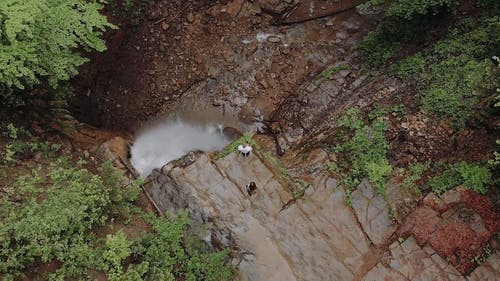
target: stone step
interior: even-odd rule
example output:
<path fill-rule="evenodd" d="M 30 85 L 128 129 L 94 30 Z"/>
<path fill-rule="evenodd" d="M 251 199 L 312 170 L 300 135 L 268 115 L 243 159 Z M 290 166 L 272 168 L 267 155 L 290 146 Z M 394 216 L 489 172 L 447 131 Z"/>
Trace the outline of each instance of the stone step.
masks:
<path fill-rule="evenodd" d="M 389 246 L 391 257 L 389 264 L 385 265 L 380 262 L 364 276 L 363 281 L 393 280 L 430 281 L 446 281 L 465 280 L 458 271 L 439 257 L 431 248 L 421 248 L 412 236 L 400 244 L 397 240 Z"/>

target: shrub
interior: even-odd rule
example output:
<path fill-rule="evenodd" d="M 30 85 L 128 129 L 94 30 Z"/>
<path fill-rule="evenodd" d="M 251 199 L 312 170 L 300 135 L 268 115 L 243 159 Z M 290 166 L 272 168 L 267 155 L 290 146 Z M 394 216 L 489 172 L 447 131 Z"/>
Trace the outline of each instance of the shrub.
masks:
<path fill-rule="evenodd" d="M 388 70 L 389 74 L 400 77 L 404 79 L 408 79 L 411 78 L 416 79 L 424 70 L 426 63 L 425 59 L 423 58 L 422 54 L 415 54 L 404 59 L 390 66 Z"/>
<path fill-rule="evenodd" d="M 83 274 L 93 259 L 94 254 L 90 253 L 91 249 L 89 245 L 94 239 L 90 231 L 93 227 L 103 225 L 116 205 L 122 205 L 130 202 L 129 191 L 114 183 L 102 180 L 111 175 L 112 180 L 114 171 L 97 176 L 82 168 L 72 167 L 71 163 L 61 158 L 52 163 L 46 171 L 41 168 L 33 170 L 30 176 L 19 176 L 13 187 L 9 198 L 23 198 L 24 203 L 20 206 L 5 199 L 0 208 L 3 219 L 0 224 L 0 243 L 2 247 L 0 254 L 0 274 L 15 274 L 31 263 L 37 260 L 48 262 L 54 259 L 65 262 L 58 276 L 62 274 Z M 103 171 L 110 171 L 108 167 Z"/>
<path fill-rule="evenodd" d="M 124 187 L 121 183 L 121 175 L 107 162 L 100 168 L 100 175 L 93 174 L 86 169 L 75 167 L 67 159 L 59 158 L 49 167 L 33 169 L 30 175 L 20 176 L 0 205 L 0 280 L 12 280 L 29 266 L 33 267 L 36 263 L 58 261 L 62 265 L 56 272 L 48 275 L 49 280 L 66 280 L 70 278 L 84 279 L 89 277 L 89 270 L 102 270 L 110 281 L 175 280 L 197 280 L 218 281 L 230 280 L 232 276 L 232 267 L 226 264 L 227 251 L 215 252 L 207 248 L 201 249 L 183 243 L 190 223 L 187 213 L 166 218 L 158 218 L 151 214 L 141 213 L 148 224 L 152 226 L 153 232 L 131 240 L 121 231 L 107 235 L 104 244 L 94 236 L 93 229 L 108 222 L 113 214 L 123 216 L 136 209 L 132 207 L 131 202 L 137 196 L 137 192 L 129 192 L 133 187 Z"/>
<path fill-rule="evenodd" d="M 462 162 L 452 165 L 440 175 L 429 180 L 428 185 L 435 194 L 442 194 L 448 190 L 462 184 L 466 188 L 483 194 L 487 192 L 488 186 L 492 181 L 490 172 L 486 167 L 478 164 L 471 164 L 464 162 Z"/>
<path fill-rule="evenodd" d="M 111 203 L 109 210 L 111 214 L 116 215 L 128 216 L 131 212 L 131 203 L 135 201 L 138 197 L 140 190 L 139 188 L 140 182 L 133 182 L 131 186 L 124 186 L 123 179 L 123 172 L 115 168 L 114 167 L 111 161 L 107 161 L 102 164 L 99 174 L 104 186 L 108 187 L 108 191 Z"/>
<path fill-rule="evenodd" d="M 116 233 L 112 234 L 108 234 L 106 237 L 105 248 L 102 253 L 102 258 L 104 262 L 102 266 L 107 274 L 109 280 L 114 281 L 122 280 L 122 276 L 124 275 L 123 268 L 123 263 L 126 258 L 132 253 L 131 248 L 132 242 L 128 241 L 128 240 L 124 233 L 121 230 Z"/>
<path fill-rule="evenodd" d="M 87 0 L 27 0 L 23 1 L 3 0 L 0 4 L 0 45 L 2 50 L 0 54 L 0 87 L 3 96 L 7 96 L 6 100 L 10 100 L 8 96 L 38 84 L 47 82 L 52 88 L 56 88 L 59 81 L 67 81 L 79 72 L 77 68 L 87 61 L 76 50 L 88 51 L 93 50 L 101 51 L 105 50 L 105 43 L 99 37 L 106 28 L 114 28 L 99 11 L 103 6 L 99 0 Z"/>
<path fill-rule="evenodd" d="M 187 213 L 182 213 L 177 216 L 173 216 L 163 219 L 150 215 L 145 216 L 149 224 L 153 227 L 154 233 L 146 236 L 139 240 L 134 250 L 134 255 L 138 257 L 138 263 L 147 264 L 148 268 L 143 277 L 146 280 L 178 280 L 173 277 L 177 278 L 181 277 L 185 280 L 194 280 L 221 281 L 230 280 L 232 276 L 232 270 L 231 266 L 226 264 L 227 254 L 225 251 L 216 253 L 208 252 L 203 252 L 196 248 L 187 246 L 183 242 L 185 233 L 190 223 Z"/>
<path fill-rule="evenodd" d="M 386 15 L 390 17 L 399 17 L 408 20 L 420 16 L 424 16 L 435 15 L 444 10 L 452 12 L 457 8 L 461 1 L 459 0 L 371 0 L 360 5 L 361 10 L 367 10 L 373 7 L 385 6 Z M 480 0 L 485 2 L 493 0 Z"/>
<path fill-rule="evenodd" d="M 347 130 L 345 138 L 342 143 L 334 147 L 335 151 L 342 154 L 344 160 L 339 161 L 337 170 L 341 170 L 344 185 L 351 190 L 356 188 L 364 177 L 368 177 L 370 181 L 374 186 L 377 191 L 381 194 L 385 194 L 385 187 L 388 177 L 392 172 L 392 168 L 386 157 L 389 146 L 385 139 L 386 123 L 380 120 L 376 120 L 371 124 L 365 124 L 358 116 L 360 111 L 355 108 L 351 108 L 339 120 L 338 124 L 342 127 Z"/>
<path fill-rule="evenodd" d="M 454 12 L 462 0 L 388 0 L 389 6 L 386 13 L 390 16 L 397 16 L 409 20 L 415 17 L 421 16 L 436 15 L 444 10 L 448 12 Z"/>
<path fill-rule="evenodd" d="M 14 190 L 16 193 L 16 187 L 23 187 L 23 190 L 31 190 L 35 191 L 42 188 L 37 184 L 48 181 L 49 187 L 46 192 L 46 198 L 39 203 L 36 192 L 25 193 L 25 203 L 19 206 L 7 201 L 2 207 L 2 213 L 4 217 L 0 225 L 0 243 L 3 249 L 0 255 L 0 273 L 14 273 L 38 259 L 45 263 L 56 258 L 63 260 L 69 250 L 90 235 L 88 231 L 94 226 L 101 225 L 106 221 L 106 207 L 110 205 L 109 195 L 100 178 L 84 169 L 66 168 L 57 164 L 50 169 L 47 179 L 39 174 L 33 174 L 33 179 L 19 178 Z"/>
<path fill-rule="evenodd" d="M 405 177 L 402 183 L 402 187 L 407 190 L 417 190 L 416 185 L 417 181 L 420 180 L 424 172 L 428 170 L 430 167 L 431 162 L 429 161 L 425 163 L 418 163 L 410 165 L 408 169 L 405 173 Z"/>
<path fill-rule="evenodd" d="M 500 40 L 500 17 L 494 16 L 480 20 L 477 25 L 471 18 L 466 18 L 459 21 L 454 29 L 443 39 L 438 41 L 431 47 L 396 63 L 387 69 L 389 73 L 406 79 L 413 77 L 410 81 L 415 85 L 419 95 L 421 107 L 435 117 L 446 120 L 454 127 L 458 129 L 463 128 L 468 120 L 479 113 L 483 115 L 489 114 L 488 110 L 482 112 L 476 109 L 480 101 L 483 108 L 487 108 L 495 94 L 495 89 L 499 87 L 498 70 L 491 58 L 498 48 Z"/>
<path fill-rule="evenodd" d="M 500 83 L 497 77 L 498 71 L 490 58 L 500 42 L 500 36 L 497 32 L 500 28 L 500 17 L 484 19 L 481 26 L 473 30 L 460 34 L 454 31 L 445 39 L 437 43 L 428 54 L 430 63 L 427 69 L 422 75 L 422 79 L 419 83 L 423 88 L 421 96 L 422 106 L 425 110 L 437 116 L 449 120 L 457 128 L 462 128 L 466 122 L 476 113 L 476 106 L 480 101 L 491 100 L 495 93 L 495 89 L 499 87 Z"/>
<path fill-rule="evenodd" d="M 441 24 L 449 18 L 446 16 L 452 14 L 460 2 L 459 0 L 373 0 L 361 5 L 361 9 L 368 9 L 374 6 L 383 6 L 385 11 L 385 16 L 376 29 L 368 34 L 363 40 L 359 46 L 360 53 L 365 61 L 372 67 L 377 67 L 386 63 L 389 59 L 393 58 L 395 53 L 402 48 L 409 42 L 419 43 L 425 41 L 426 35 L 432 29 Z"/>
<path fill-rule="evenodd" d="M 358 48 L 362 56 L 362 58 L 368 62 L 368 64 L 374 67 L 379 66 L 383 64 L 393 56 L 394 52 L 400 49 L 400 44 L 396 42 L 390 42 L 385 40 L 381 37 L 379 33 L 375 32 L 370 32 L 363 40 L 359 45 Z"/>

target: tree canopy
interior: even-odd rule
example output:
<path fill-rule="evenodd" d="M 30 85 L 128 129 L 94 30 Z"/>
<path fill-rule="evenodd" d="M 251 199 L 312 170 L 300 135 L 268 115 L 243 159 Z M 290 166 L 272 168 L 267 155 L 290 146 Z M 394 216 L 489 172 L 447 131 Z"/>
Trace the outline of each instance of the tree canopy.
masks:
<path fill-rule="evenodd" d="M 55 89 L 59 81 L 67 80 L 78 73 L 77 68 L 89 60 L 78 51 L 104 51 L 106 47 L 104 42 L 100 37 L 107 28 L 115 28 L 100 11 L 103 7 L 100 1 L 92 0 L 1 0 L 0 5 L 0 91 L 4 96 L 14 90 L 21 90 L 32 87 L 38 84 L 46 83 Z"/>

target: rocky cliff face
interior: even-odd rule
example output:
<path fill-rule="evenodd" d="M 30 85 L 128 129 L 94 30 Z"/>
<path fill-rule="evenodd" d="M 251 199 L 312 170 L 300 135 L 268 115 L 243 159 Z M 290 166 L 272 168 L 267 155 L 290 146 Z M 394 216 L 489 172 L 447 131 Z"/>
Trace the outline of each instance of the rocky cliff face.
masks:
<path fill-rule="evenodd" d="M 446 245 L 441 242 L 448 230 L 445 226 L 457 223 L 471 224 L 471 231 L 466 238 L 475 239 L 474 247 L 483 246 L 498 226 L 478 227 L 476 222 L 464 222 L 454 211 L 458 203 L 446 203 L 445 210 L 435 210 L 435 204 L 418 203 L 395 183 L 388 187 L 388 198 L 381 198 L 365 180 L 352 194 L 352 206 L 345 206 L 345 192 L 329 174 L 321 172 L 328 156 L 322 149 L 334 132 L 338 117 L 351 107 L 366 109 L 376 104 L 391 105 L 407 102 L 411 93 L 401 81 L 361 66 L 356 48 L 377 15 L 367 15 L 353 10 L 326 18 L 304 22 L 352 7 L 360 1 L 231 0 L 233 1 L 154 1 L 148 9 L 148 20 L 125 36 L 115 55 L 106 54 L 108 60 L 94 68 L 102 81 L 84 83 L 80 87 L 93 98 L 104 125 L 129 129 L 155 116 L 171 112 L 210 110 L 249 124 L 272 137 L 266 148 L 273 149 L 275 139 L 278 153 L 287 152 L 284 157 L 312 184 L 298 200 L 268 163 L 255 155 L 245 159 L 233 153 L 215 162 L 209 154 L 195 152 L 171 163 L 151 175 L 145 188 L 162 211 L 189 210 L 196 225 L 212 225 L 205 237 L 213 244 L 237 246 L 234 255 L 243 280 L 465 280 L 447 260 L 455 255 L 454 251 L 468 244 L 460 241 Z M 389 139 L 396 155 L 394 162 L 405 164 L 437 158 L 441 152 L 486 150 L 475 142 L 458 149 L 446 127 L 437 127 L 413 114 L 407 121 L 390 116 L 390 128 L 396 131 Z M 497 280 L 500 257 L 492 254 L 486 262 L 469 275 L 468 280 Z M 249 197 L 244 187 L 251 181 L 257 182 L 258 194 Z M 307 163 L 297 156 L 308 154 L 314 163 Z M 300 22 L 292 25 L 270 24 Z M 481 213 L 471 216 L 485 218 Z"/>
<path fill-rule="evenodd" d="M 239 250 L 233 254 L 239 269 L 239 280 L 322 280 L 497 280 L 500 258 L 497 254 L 490 256 L 486 262 L 466 278 L 447 262 L 429 245 L 421 244 L 412 236 L 395 233 L 397 226 L 391 215 L 392 211 L 384 199 L 375 193 L 371 185 L 366 181 L 352 194 L 352 208 L 345 205 L 343 189 L 329 175 L 319 172 L 315 173 L 313 182 L 301 198 L 295 200 L 288 188 L 266 163 L 268 162 L 254 154 L 248 158 L 233 153 L 219 160 L 213 160 L 210 155 L 200 152 L 193 152 L 176 161 L 172 162 L 153 172 L 146 186 L 147 191 L 162 210 L 175 212 L 184 209 L 189 210 L 195 225 L 207 224 L 213 226 L 205 239 L 213 244 L 229 245 L 234 242 Z M 390 201 L 411 204 L 406 194 L 399 192 L 400 188 L 389 188 Z M 253 180 L 258 188 L 257 194 L 248 196 L 245 186 Z"/>
<path fill-rule="evenodd" d="M 294 198 L 291 193 L 263 163 L 256 155 L 245 158 L 234 153 L 220 160 L 212 161 L 207 154 L 193 153 L 176 162 L 165 166 L 150 177 L 154 180 L 148 184 L 147 189 L 163 210 L 175 210 L 186 208 L 190 211 L 195 222 L 213 222 L 216 227 L 231 235 L 241 249 L 242 259 L 239 265 L 242 280 L 356 280 L 375 263 L 374 251 L 350 209 L 344 205 L 344 193 L 337 185 L 335 180 L 325 175 L 318 176 L 303 198 L 287 205 Z M 244 186 L 253 180 L 258 188 L 257 194 L 251 197 L 247 193 Z"/>

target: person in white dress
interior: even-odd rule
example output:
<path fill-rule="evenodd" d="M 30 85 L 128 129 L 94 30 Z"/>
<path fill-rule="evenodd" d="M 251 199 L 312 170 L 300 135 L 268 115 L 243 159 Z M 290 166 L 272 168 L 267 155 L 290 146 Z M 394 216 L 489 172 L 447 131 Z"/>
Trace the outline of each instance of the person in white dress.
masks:
<path fill-rule="evenodd" d="M 249 144 L 245 142 L 237 147 L 238 151 L 244 156 L 248 157 L 253 149 Z"/>

